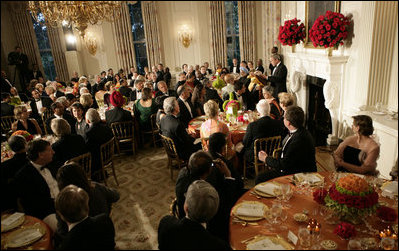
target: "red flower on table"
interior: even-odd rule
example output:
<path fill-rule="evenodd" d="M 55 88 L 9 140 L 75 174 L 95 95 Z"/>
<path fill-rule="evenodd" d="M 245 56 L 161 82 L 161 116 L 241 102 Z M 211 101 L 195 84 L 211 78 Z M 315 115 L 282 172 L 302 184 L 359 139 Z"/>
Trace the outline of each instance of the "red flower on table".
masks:
<path fill-rule="evenodd" d="M 313 198 L 317 203 L 322 204 L 323 204 L 324 206 L 325 202 L 324 200 L 328 193 L 326 189 L 318 189 L 313 192 Z"/>
<path fill-rule="evenodd" d="M 346 222 L 341 222 L 341 223 L 337 225 L 338 226 L 334 229 L 334 233 L 345 239 L 349 239 L 349 238 L 354 236 L 356 235 L 356 231 L 355 227 L 351 224 Z"/>

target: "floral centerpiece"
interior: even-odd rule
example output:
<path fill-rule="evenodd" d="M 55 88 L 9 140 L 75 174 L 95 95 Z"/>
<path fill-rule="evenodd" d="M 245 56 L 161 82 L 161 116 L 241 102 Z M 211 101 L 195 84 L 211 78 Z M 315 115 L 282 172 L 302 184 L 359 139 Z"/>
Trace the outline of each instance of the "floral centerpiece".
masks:
<path fill-rule="evenodd" d="M 338 235 L 339 236 L 344 239 L 348 239 L 352 237 L 356 236 L 356 231 L 355 227 L 351 224 L 346 222 L 341 222 L 341 223 L 337 225 L 338 226 L 334 229 L 334 233 Z"/>
<path fill-rule="evenodd" d="M 342 14 L 337 12 L 327 11 L 325 15 L 320 15 L 316 20 L 312 27 L 309 31 L 309 36 L 312 42 L 314 47 L 321 46 L 326 48 L 333 47 L 338 47 L 338 45 L 343 45 L 343 40 L 347 38 L 348 34 L 348 27 L 350 23 L 349 19 Z"/>
<path fill-rule="evenodd" d="M 237 118 L 238 114 L 238 110 L 242 109 L 242 105 L 239 101 L 234 99 L 233 91 L 232 93 L 231 91 L 229 100 L 226 100 L 223 104 L 223 109 L 226 113 L 226 117 L 227 121 L 231 121 L 230 120 L 231 115 L 232 117 Z"/>
<path fill-rule="evenodd" d="M 305 31 L 305 27 L 303 23 L 300 23 L 301 19 L 293 18 L 295 19 L 287 20 L 285 21 L 283 26 L 279 26 L 279 31 L 278 40 L 284 45 L 294 46 L 302 41 L 303 42 L 306 35 Z"/>
<path fill-rule="evenodd" d="M 28 143 L 30 141 L 33 139 L 33 135 L 32 135 L 28 132 L 24 130 L 18 130 L 14 132 L 11 136 L 17 135 L 21 135 L 24 136 L 24 137 Z"/>
<path fill-rule="evenodd" d="M 219 74 L 213 82 L 212 81 L 212 86 L 216 89 L 220 90 L 221 89 L 225 86 L 226 86 L 226 83 L 223 81 L 224 80 L 219 77 Z"/>
<path fill-rule="evenodd" d="M 366 180 L 353 174 L 350 174 L 346 176 L 341 178 L 330 186 L 329 192 L 324 199 L 327 207 L 331 208 L 343 218 L 353 222 L 355 222 L 362 216 L 370 215 L 375 213 L 378 206 L 378 193 L 374 191 L 373 186 L 369 185 Z"/>
<path fill-rule="evenodd" d="M 22 104 L 22 102 L 19 96 L 12 96 L 10 99 L 10 104 L 14 106 L 17 106 Z"/>

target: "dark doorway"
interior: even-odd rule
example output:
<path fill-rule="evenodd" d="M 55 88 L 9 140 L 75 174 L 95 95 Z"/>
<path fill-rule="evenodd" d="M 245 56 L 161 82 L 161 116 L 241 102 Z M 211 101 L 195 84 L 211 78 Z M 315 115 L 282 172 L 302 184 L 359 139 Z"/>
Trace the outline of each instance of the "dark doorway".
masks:
<path fill-rule="evenodd" d="M 323 86 L 326 81 L 325 79 L 307 75 L 306 80 L 309 87 L 309 94 L 307 120 L 306 125 L 309 131 L 313 137 L 316 146 L 325 146 L 328 135 L 332 133 L 332 126 L 330 114 L 328 109 L 324 105 L 325 101 L 323 91 Z"/>

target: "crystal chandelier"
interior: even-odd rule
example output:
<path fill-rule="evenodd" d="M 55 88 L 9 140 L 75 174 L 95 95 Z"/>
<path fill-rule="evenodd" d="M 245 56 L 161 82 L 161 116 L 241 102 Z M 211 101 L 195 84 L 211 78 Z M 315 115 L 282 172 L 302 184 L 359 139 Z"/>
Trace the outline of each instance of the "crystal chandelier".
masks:
<path fill-rule="evenodd" d="M 119 18 L 121 14 L 122 4 L 123 1 L 29 1 L 28 10 L 31 11 L 33 17 L 37 20 L 37 15 L 40 11 L 42 13 L 48 25 L 55 27 L 63 22 L 67 22 L 69 25 L 73 25 L 79 32 L 83 39 L 85 35 L 85 31 L 89 24 L 94 25 L 99 24 L 103 21 L 113 22 L 115 19 Z"/>

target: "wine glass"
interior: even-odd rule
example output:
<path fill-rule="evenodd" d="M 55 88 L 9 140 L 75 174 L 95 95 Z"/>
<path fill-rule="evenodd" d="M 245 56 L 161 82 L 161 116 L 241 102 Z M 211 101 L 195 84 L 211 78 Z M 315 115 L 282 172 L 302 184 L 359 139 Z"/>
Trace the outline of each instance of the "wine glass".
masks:
<path fill-rule="evenodd" d="M 276 186 L 273 190 L 273 193 L 276 197 L 280 204 L 281 204 L 281 203 L 283 199 L 284 194 L 283 193 L 282 185 L 280 185 Z"/>
<path fill-rule="evenodd" d="M 272 218 L 273 218 L 272 224 L 277 224 L 279 223 L 277 219 L 281 215 L 282 211 L 282 205 L 278 203 L 273 203 L 273 204 L 270 210 Z"/>
<path fill-rule="evenodd" d="M 312 243 L 312 237 L 309 230 L 305 227 L 300 227 L 298 231 L 298 237 L 300 241 L 300 246 L 301 244 L 302 249 L 309 249 Z"/>
<path fill-rule="evenodd" d="M 382 108 L 382 102 L 378 102 L 375 104 L 375 108 L 376 112 L 381 112 Z"/>
<path fill-rule="evenodd" d="M 292 196 L 294 191 L 293 190 L 292 188 L 291 190 L 291 185 L 289 184 L 284 184 L 282 185 L 283 197 L 284 207 L 291 208 L 293 207 L 288 203 L 288 202 Z"/>
<path fill-rule="evenodd" d="M 286 230 L 288 229 L 286 225 L 284 224 L 288 217 L 288 214 L 286 210 L 282 210 L 280 216 L 281 221 L 282 221 L 280 225 L 280 229 L 282 230 Z"/>
<path fill-rule="evenodd" d="M 393 238 L 385 237 L 383 239 L 382 237 L 380 244 L 381 248 L 383 248 L 385 250 L 393 250 L 395 247 L 395 240 Z"/>
<path fill-rule="evenodd" d="M 357 239 L 353 239 L 349 240 L 347 248 L 349 250 L 362 250 L 362 246 L 360 241 Z"/>

